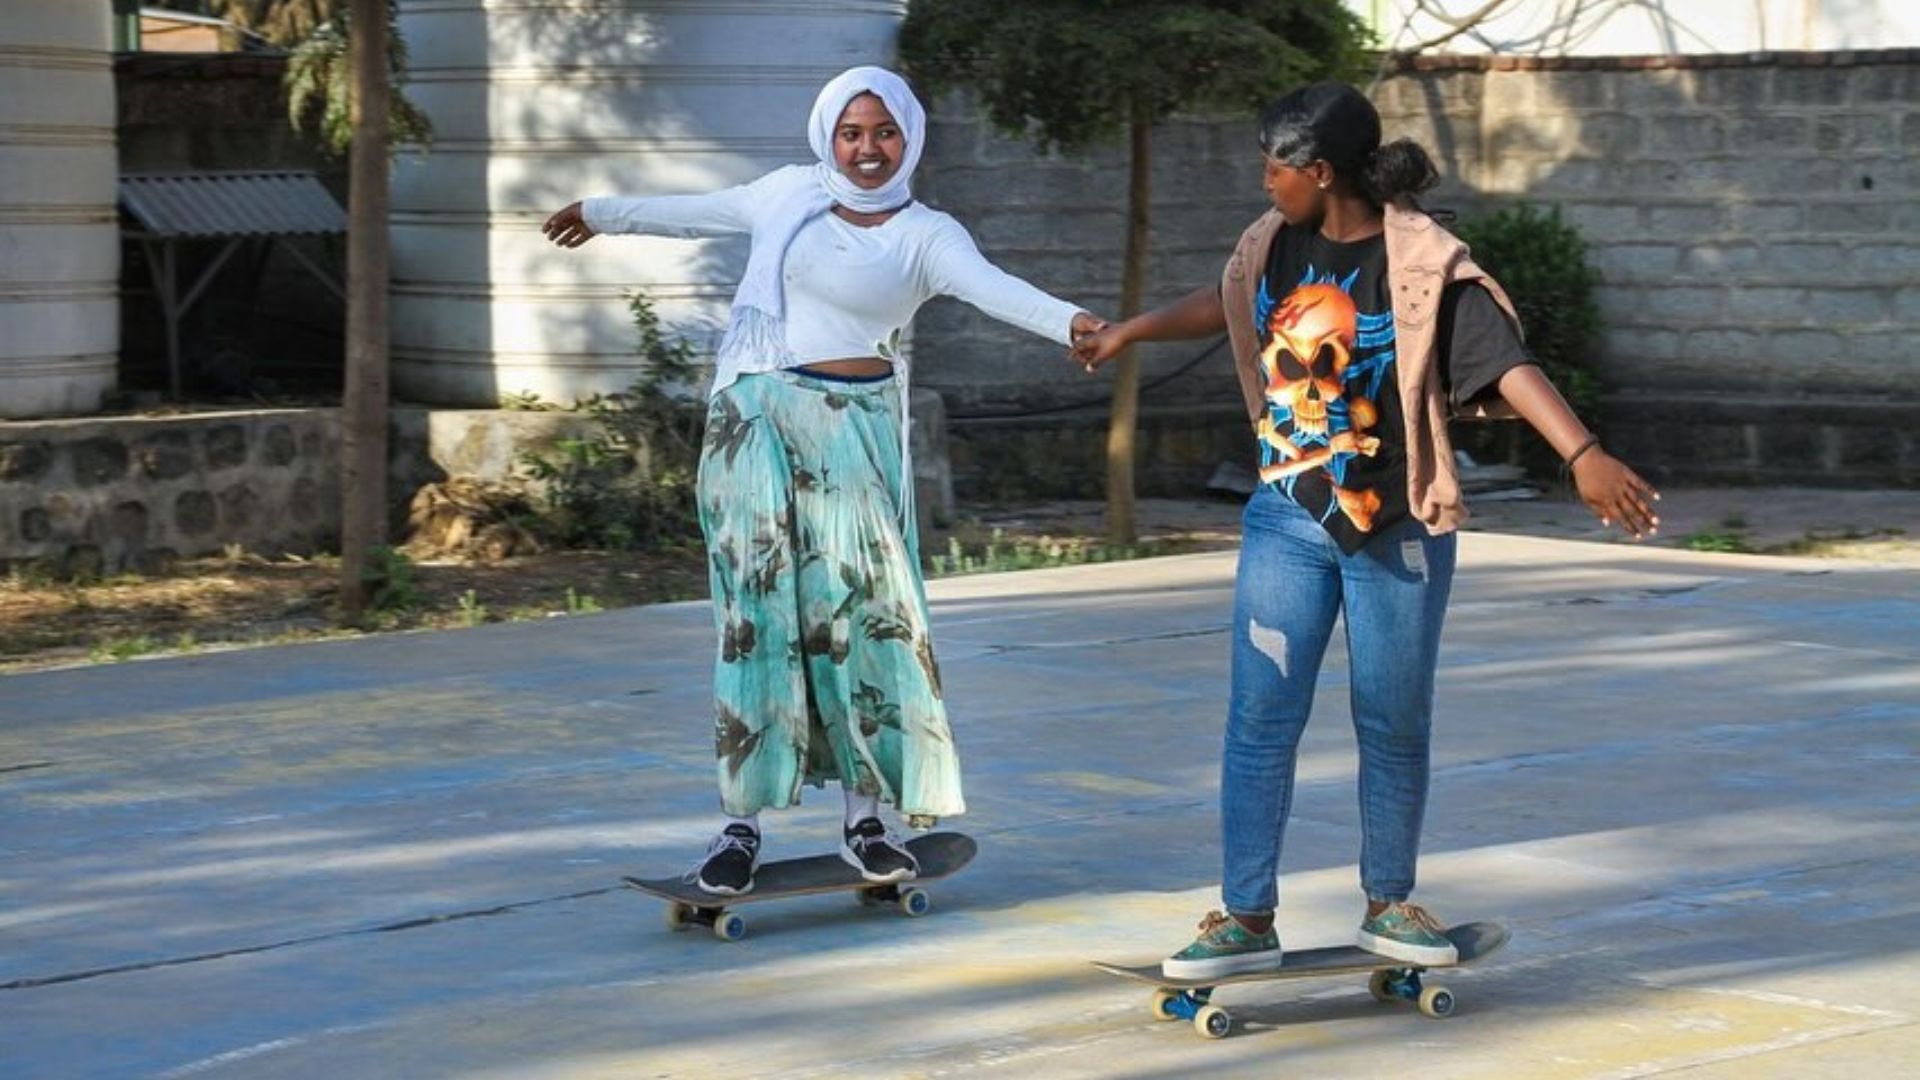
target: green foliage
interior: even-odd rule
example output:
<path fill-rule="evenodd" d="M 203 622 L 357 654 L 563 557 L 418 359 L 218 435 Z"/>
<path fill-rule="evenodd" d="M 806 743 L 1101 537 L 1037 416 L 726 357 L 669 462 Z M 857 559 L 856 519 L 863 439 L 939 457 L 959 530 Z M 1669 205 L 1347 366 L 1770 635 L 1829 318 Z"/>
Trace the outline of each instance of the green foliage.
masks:
<path fill-rule="evenodd" d="M 1600 314 L 1592 294 L 1599 277 L 1587 262 L 1587 245 L 1575 227 L 1564 220 L 1558 206 L 1545 209 L 1522 202 L 1486 216 L 1461 221 L 1455 232 L 1472 247 L 1473 260 L 1500 282 L 1517 306 L 1529 347 L 1547 375 L 1578 414 L 1591 421 L 1597 411 L 1599 388 L 1590 363 L 1600 334 Z"/>
<path fill-rule="evenodd" d="M 1116 137 L 1134 123 L 1153 124 L 1184 108 L 1205 105 L 1253 110 L 1294 85 L 1317 79 L 1357 77 L 1364 69 L 1365 24 L 1338 0 L 947 0 L 910 5 L 899 42 L 903 67 L 928 97 L 963 86 L 977 91 L 989 118 L 1003 130 L 1029 135 L 1043 147 L 1079 148 Z"/>
<path fill-rule="evenodd" d="M 504 411 L 546 412 L 559 410 L 560 406 L 543 400 L 536 391 L 515 391 L 502 393 L 499 398 L 499 408 Z"/>
<path fill-rule="evenodd" d="M 649 299 L 637 292 L 627 297 L 645 370 L 625 393 L 597 395 L 578 404 L 594 424 L 590 436 L 559 440 L 549 452 L 528 451 L 519 457 L 524 470 L 543 488 L 547 529 L 565 546 L 622 550 L 676 546 L 698 538 L 698 520 L 694 494 L 705 415 L 704 404 L 686 392 L 699 376 L 692 345 L 667 337 Z"/>
<path fill-rule="evenodd" d="M 576 615 L 600 613 L 605 609 L 591 594 L 578 593 L 573 586 L 568 586 L 565 598 L 565 610 L 568 615 Z"/>
<path fill-rule="evenodd" d="M 478 626 L 488 621 L 489 611 L 478 599 L 476 589 L 466 589 L 458 599 L 461 625 L 469 628 Z"/>
<path fill-rule="evenodd" d="M 111 637 L 97 641 L 89 648 L 89 660 L 94 663 L 114 663 L 154 654 L 162 651 L 167 647 L 158 640 L 144 634 L 127 637 Z"/>
<path fill-rule="evenodd" d="M 1690 534 L 1682 539 L 1681 546 L 1687 550 L 1699 552 L 1724 553 L 1739 553 L 1750 552 L 1754 550 L 1744 536 L 1736 531 L 1721 531 L 1709 529 Z"/>
<path fill-rule="evenodd" d="M 964 541 L 958 536 L 949 537 L 946 554 L 929 556 L 926 560 L 929 576 L 941 577 L 980 573 L 1015 571 L 1121 561 L 1175 553 L 1176 545 L 1165 542 L 1146 541 L 1135 545 L 1115 545 L 1083 537 L 1008 537 L 1003 529 L 995 527 L 984 540 Z"/>
<path fill-rule="evenodd" d="M 419 607 L 423 599 L 415 584 L 413 562 L 403 553 L 389 546 L 376 546 L 369 549 L 360 575 L 368 598 L 368 610 L 379 613 L 399 613 Z"/>
<path fill-rule="evenodd" d="M 349 23 L 344 7 L 316 28 L 290 52 L 284 80 L 290 120 L 295 130 L 304 130 L 307 122 L 316 119 L 323 147 L 335 156 L 350 150 L 353 131 L 349 113 L 352 90 Z M 391 81 L 390 118 L 393 148 L 408 144 L 428 145 L 433 131 L 428 116 L 405 97 L 402 91 L 408 56 L 407 46 L 398 29 L 396 0 L 389 0 L 389 68 Z"/>

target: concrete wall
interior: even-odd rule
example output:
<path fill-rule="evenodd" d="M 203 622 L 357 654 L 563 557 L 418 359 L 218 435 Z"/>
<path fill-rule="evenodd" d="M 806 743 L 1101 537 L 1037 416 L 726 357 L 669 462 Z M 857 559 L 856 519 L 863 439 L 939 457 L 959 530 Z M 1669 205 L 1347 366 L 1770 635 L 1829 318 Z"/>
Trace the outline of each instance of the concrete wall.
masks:
<path fill-rule="evenodd" d="M 955 482 L 962 497 L 1099 497 L 1103 485 L 1105 428 L 1111 377 L 1089 377 L 1065 359 L 1062 347 L 990 320 L 958 301 L 937 298 L 922 309 L 914 325 L 916 385 L 939 391 L 947 405 Z M 1029 144 L 994 131 L 964 94 L 933 103 L 927 151 L 915 194 L 961 219 L 988 256 L 1015 274 L 1105 317 L 1117 313 L 1124 239 L 1127 166 L 1123 149 L 1102 146 L 1070 157 L 1038 154 Z M 1178 118 L 1155 132 L 1148 304 L 1163 303 L 1216 279 L 1232 240 L 1265 206 L 1260 184 L 1261 165 L 1250 119 Z M 1196 492 L 1222 458 L 1253 456 L 1226 350 L 1195 342 L 1143 347 L 1143 428 L 1137 474 L 1143 493 Z"/>
<path fill-rule="evenodd" d="M 1519 198 L 1563 205 L 1591 243 L 1608 330 L 1596 364 L 1609 389 L 1602 421 L 1610 443 L 1666 478 L 1857 484 L 1920 484 L 1920 237 L 1920 52 L 1564 60 L 1429 57 L 1376 88 L 1389 136 L 1411 135 L 1432 149 L 1449 181 L 1427 203 L 1473 213 Z M 1104 314 L 1117 303 L 1125 164 L 1111 148 L 1069 162 L 992 133 L 964 97 L 936 103 L 923 194 L 962 219 L 1005 268 Z M 1098 493 L 1105 380 L 1088 380 L 1060 359 L 1057 347 L 1000 327 L 957 304 L 940 300 L 923 312 L 917 327 L 917 378 L 948 398 L 960 492 L 1003 490 L 1002 479 L 1032 474 L 1042 490 Z M 1212 282 L 1239 229 L 1264 207 L 1250 117 L 1177 120 L 1156 133 L 1150 303 Z M 1194 490 L 1210 470 L 1197 441 L 1215 439 L 1223 457 L 1249 452 L 1227 361 L 1217 355 L 1143 397 L 1151 448 L 1173 442 L 1189 449 L 1184 465 L 1163 454 L 1143 461 L 1142 490 Z M 1179 369 L 1198 349 L 1159 345 L 1146 357 L 1147 382 Z M 1051 448 L 1030 462 L 1007 457 L 1034 445 Z M 1042 412 L 1093 398 L 1089 409 Z"/>
<path fill-rule="evenodd" d="M 1598 365 L 1609 390 L 1604 421 L 1616 448 L 1671 474 L 1705 479 L 1920 484 L 1920 167 L 1920 49 L 1899 52 L 1603 61 L 1429 59 L 1381 86 L 1378 97 L 1389 126 L 1436 148 L 1451 183 L 1444 196 L 1469 210 L 1516 197 L 1560 204 L 1589 240 L 1607 332 Z"/>

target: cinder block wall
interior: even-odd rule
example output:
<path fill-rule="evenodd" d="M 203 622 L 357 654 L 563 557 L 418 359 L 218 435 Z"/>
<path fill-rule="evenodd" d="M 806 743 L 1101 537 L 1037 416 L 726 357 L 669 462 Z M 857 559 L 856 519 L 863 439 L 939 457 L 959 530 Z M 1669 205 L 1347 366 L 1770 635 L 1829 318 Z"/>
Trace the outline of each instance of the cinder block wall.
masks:
<path fill-rule="evenodd" d="M 1442 195 L 1472 210 L 1519 198 L 1560 204 L 1586 236 L 1603 283 L 1597 294 L 1608 329 L 1597 363 L 1609 389 L 1604 420 L 1615 447 L 1669 475 L 1699 480 L 1904 485 L 1920 483 L 1920 145 L 1920 49 L 1875 52 L 1615 59 L 1428 58 L 1381 85 L 1376 96 L 1388 126 L 1434 148 L 1450 181 Z"/>
<path fill-rule="evenodd" d="M 1602 421 L 1610 443 L 1671 481 L 1920 484 L 1920 149 L 1920 49 L 1876 52 L 1656 58 L 1423 58 L 1375 88 L 1389 137 L 1413 136 L 1433 151 L 1448 181 L 1427 202 L 1472 214 L 1518 199 L 1562 205 L 1590 242 L 1608 331 L 1595 362 L 1609 389 Z M 1123 154 L 1112 148 L 1069 161 L 993 133 L 963 96 L 937 102 L 921 193 L 968 224 L 987 253 L 1011 271 L 1104 314 L 1117 304 L 1126 173 Z M 1037 494 L 1098 494 L 1106 381 L 1081 377 L 1053 347 L 943 300 L 923 311 L 916 330 L 916 379 L 947 397 L 959 490 L 1008 494 L 1028 475 Z M 1173 121 L 1156 134 L 1151 304 L 1211 282 L 1240 228 L 1263 208 L 1252 117 L 1205 117 Z M 1145 395 L 1144 491 L 1194 490 L 1217 459 L 1247 452 L 1225 356 L 1217 355 Z M 1197 349 L 1160 345 L 1146 356 L 1147 381 L 1177 370 Z"/>

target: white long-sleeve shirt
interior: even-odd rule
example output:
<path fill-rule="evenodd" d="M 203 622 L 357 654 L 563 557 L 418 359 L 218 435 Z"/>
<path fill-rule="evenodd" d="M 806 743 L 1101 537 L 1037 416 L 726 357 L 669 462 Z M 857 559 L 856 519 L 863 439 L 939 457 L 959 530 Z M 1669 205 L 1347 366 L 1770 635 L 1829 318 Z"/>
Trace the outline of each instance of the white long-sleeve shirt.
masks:
<path fill-rule="evenodd" d="M 787 250 L 783 273 L 787 356 L 749 359 L 737 370 L 716 372 L 715 393 L 744 373 L 837 359 L 890 355 L 892 345 L 925 300 L 944 295 L 963 300 L 992 317 L 1064 345 L 1069 343 L 1071 322 L 1079 308 L 997 268 L 982 255 L 963 226 L 951 216 L 916 202 L 878 226 L 859 227 L 829 212 L 818 215 L 799 228 Z M 755 232 L 757 215 L 780 203 L 779 187 L 796 180 L 793 167 L 772 172 L 748 184 L 700 195 L 589 198 L 581 205 L 585 223 L 597 233 L 637 233 L 691 238 Z"/>

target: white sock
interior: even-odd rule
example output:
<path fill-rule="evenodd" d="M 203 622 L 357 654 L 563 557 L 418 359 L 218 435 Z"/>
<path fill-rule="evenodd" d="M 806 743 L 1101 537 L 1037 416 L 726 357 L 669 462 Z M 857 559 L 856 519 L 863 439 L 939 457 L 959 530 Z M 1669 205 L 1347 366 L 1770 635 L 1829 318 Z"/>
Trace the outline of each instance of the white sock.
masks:
<path fill-rule="evenodd" d="M 848 788 L 845 792 L 845 825 L 849 827 L 866 818 L 878 816 L 879 808 L 878 797 L 874 795 L 861 795 Z"/>
<path fill-rule="evenodd" d="M 730 815 L 726 815 L 726 825 L 743 825 L 753 830 L 757 836 L 760 830 L 757 813 L 743 817 Z"/>

